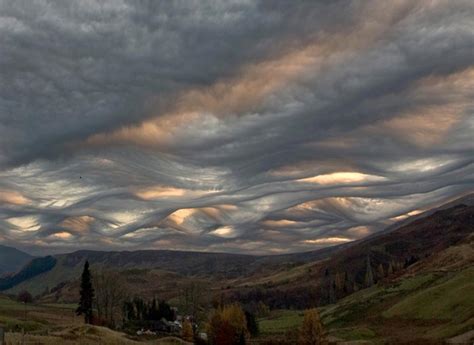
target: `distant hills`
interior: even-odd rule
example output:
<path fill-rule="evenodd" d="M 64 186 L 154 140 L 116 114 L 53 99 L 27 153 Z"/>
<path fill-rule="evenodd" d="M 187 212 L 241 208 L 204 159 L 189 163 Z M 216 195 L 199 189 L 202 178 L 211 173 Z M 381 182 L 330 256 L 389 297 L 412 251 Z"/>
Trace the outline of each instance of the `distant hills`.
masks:
<path fill-rule="evenodd" d="M 386 279 L 402 275 L 413 267 L 422 265 L 428 262 L 433 262 L 451 247 L 471 243 L 474 239 L 474 207 L 461 204 L 447 209 L 442 209 L 389 232 L 370 237 L 353 243 L 338 250 L 327 258 L 288 268 L 284 268 L 265 274 L 258 274 L 241 279 L 237 285 L 227 293 L 236 299 L 248 303 L 260 300 L 274 308 L 304 308 L 312 304 L 323 305 L 334 302 L 359 290 L 364 289 Z M 470 258 L 464 265 L 474 264 Z"/>
<path fill-rule="evenodd" d="M 18 271 L 26 264 L 34 258 L 34 257 L 15 248 L 0 245 L 0 276 L 9 273 L 13 273 Z"/>
<path fill-rule="evenodd" d="M 469 195 L 401 221 L 378 233 L 357 241 L 314 251 L 283 255 L 263 256 L 159 250 L 127 251 L 115 252 L 83 251 L 39 258 L 33 258 L 12 248 L 0 247 L 0 255 L 11 258 L 18 254 L 21 260 L 31 260 L 6 268 L 11 272 L 20 267 L 17 273 L 0 278 L 0 290 L 7 294 L 15 294 L 27 289 L 43 303 L 76 303 L 78 299 L 79 279 L 85 259 L 91 263 L 93 274 L 103 269 L 120 272 L 121 287 L 128 288 L 130 295 L 148 298 L 159 297 L 178 306 L 186 288 L 197 286 L 210 300 L 217 297 L 224 301 L 237 301 L 246 306 L 256 306 L 261 301 L 272 309 L 272 316 L 263 322 L 285 325 L 288 317 L 301 318 L 301 309 L 318 306 L 329 336 L 334 340 L 373 341 L 377 343 L 435 343 L 454 337 L 468 337 L 474 325 L 474 196 Z M 270 336 L 284 338 L 286 334 L 279 327 Z M 281 311 L 282 319 L 273 319 Z"/>
<path fill-rule="evenodd" d="M 474 208 L 471 195 L 399 223 L 388 230 L 355 242 L 303 253 L 267 256 L 158 250 L 128 251 L 115 252 L 81 251 L 33 260 L 18 273 L 0 280 L 0 291 L 16 293 L 25 288 L 35 295 L 44 294 L 51 290 L 55 291 L 55 299 L 65 299 L 60 290 L 74 291 L 85 260 L 89 260 L 93 269 L 121 270 L 135 290 L 152 296 L 158 293 L 173 297 L 179 292 L 176 284 L 197 280 L 208 282 L 215 289 L 223 289 L 228 297 L 247 301 L 262 300 L 274 308 L 303 308 L 312 303 L 323 304 L 329 303 L 386 278 L 391 274 L 400 275 L 418 262 L 436 261 L 435 257 L 450 247 L 470 242 L 474 231 Z M 68 298 L 73 300 L 75 295 L 71 293 Z"/>

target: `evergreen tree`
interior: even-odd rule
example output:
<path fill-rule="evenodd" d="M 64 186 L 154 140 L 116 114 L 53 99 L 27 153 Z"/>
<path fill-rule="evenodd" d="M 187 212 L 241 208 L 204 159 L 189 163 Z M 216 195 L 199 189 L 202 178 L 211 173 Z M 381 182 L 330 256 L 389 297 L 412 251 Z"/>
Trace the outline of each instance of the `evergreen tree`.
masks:
<path fill-rule="evenodd" d="M 379 264 L 378 269 L 378 276 L 380 280 L 384 278 L 385 276 L 385 271 L 382 264 Z"/>
<path fill-rule="evenodd" d="M 85 263 L 83 272 L 81 278 L 80 296 L 80 300 L 79 305 L 76 311 L 76 315 L 84 315 L 84 320 L 86 324 L 92 324 L 92 319 L 93 311 L 92 309 L 94 297 L 94 290 L 92 286 L 91 274 L 89 268 L 89 263 L 87 260 Z"/>
<path fill-rule="evenodd" d="M 247 328 L 249 332 L 252 336 L 258 336 L 259 334 L 259 326 L 255 316 L 252 312 L 248 311 L 245 311 L 245 315 L 247 323 Z"/>
<path fill-rule="evenodd" d="M 366 287 L 370 287 L 371 286 L 374 284 L 374 277 L 369 256 L 367 256 L 367 264 L 365 278 L 365 283 Z"/>
<path fill-rule="evenodd" d="M 392 275 L 394 270 L 393 269 L 393 265 L 391 261 L 390 263 L 387 271 L 387 275 L 390 275 L 388 276 Z"/>

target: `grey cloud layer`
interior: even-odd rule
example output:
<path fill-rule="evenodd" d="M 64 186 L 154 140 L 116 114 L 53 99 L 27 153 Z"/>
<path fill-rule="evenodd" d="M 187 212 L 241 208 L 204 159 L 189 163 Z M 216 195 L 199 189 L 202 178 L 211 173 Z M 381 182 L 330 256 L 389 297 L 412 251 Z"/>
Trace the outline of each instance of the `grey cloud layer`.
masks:
<path fill-rule="evenodd" d="M 137 2 L 19 2 L 0 1 L 0 242 L 58 252 L 78 248 L 168 248 L 263 253 L 304 250 L 360 238 L 385 227 L 407 213 L 432 206 L 474 189 L 474 114 L 474 6 L 470 1 L 316 2 L 217 1 Z"/>

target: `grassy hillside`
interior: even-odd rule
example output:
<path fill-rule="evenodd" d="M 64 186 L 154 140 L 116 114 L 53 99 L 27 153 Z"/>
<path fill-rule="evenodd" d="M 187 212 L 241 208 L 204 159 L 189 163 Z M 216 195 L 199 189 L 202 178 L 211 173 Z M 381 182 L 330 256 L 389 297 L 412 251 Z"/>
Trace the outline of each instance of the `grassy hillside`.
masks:
<path fill-rule="evenodd" d="M 324 324 L 332 340 L 365 341 L 376 344 L 388 341 L 392 343 L 400 342 L 415 343 L 437 343 L 442 339 L 447 339 L 474 330 L 474 248 L 474 243 L 471 236 L 468 243 L 452 246 L 432 256 L 426 258 L 405 270 L 403 275 L 386 279 L 371 287 L 356 292 L 332 304 L 319 308 Z M 288 338 L 293 330 L 300 325 L 304 314 L 299 310 L 275 310 L 267 317 L 260 319 L 262 338 L 276 337 Z"/>
<path fill-rule="evenodd" d="M 355 293 L 338 302 L 323 309 L 322 314 L 323 319 L 333 335 L 340 336 L 337 330 L 351 328 L 355 330 L 363 328 L 371 330 L 369 338 L 384 338 L 393 341 L 406 341 L 418 338 L 430 340 L 445 339 L 468 331 L 474 328 L 474 297 L 472 293 L 474 289 L 474 268 L 470 267 L 457 272 L 447 272 L 429 273 L 413 277 L 407 277 L 391 285 L 383 286 L 379 285 Z M 361 339 L 367 339 L 366 335 Z"/>

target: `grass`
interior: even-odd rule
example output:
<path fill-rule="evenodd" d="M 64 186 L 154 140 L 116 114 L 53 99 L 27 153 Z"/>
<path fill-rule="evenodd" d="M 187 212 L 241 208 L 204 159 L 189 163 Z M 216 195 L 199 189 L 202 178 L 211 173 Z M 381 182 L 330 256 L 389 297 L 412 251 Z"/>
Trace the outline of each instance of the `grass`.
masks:
<path fill-rule="evenodd" d="M 271 312 L 270 316 L 259 320 L 259 325 L 260 331 L 262 335 L 266 335 L 281 334 L 286 332 L 286 331 L 295 329 L 301 326 L 303 319 L 303 311 L 293 310 L 276 310 Z"/>
<path fill-rule="evenodd" d="M 257 277 L 253 276 L 246 279 L 240 280 L 238 285 L 235 287 L 247 287 L 258 286 L 267 284 L 272 285 L 276 285 L 287 284 L 292 281 L 308 273 L 308 270 L 313 266 L 313 262 L 308 264 L 305 264 L 294 267 L 287 267 L 277 272 L 268 272 L 268 274 L 261 274 Z"/>
<path fill-rule="evenodd" d="M 473 316 L 474 304 L 474 274 L 474 268 L 471 268 L 454 275 L 443 282 L 417 292 L 400 301 L 382 314 L 385 317 L 401 317 L 414 319 L 433 320 L 431 319 L 444 320 L 452 320 L 458 323 L 462 322 Z"/>
<path fill-rule="evenodd" d="M 38 335 L 15 333 L 6 333 L 6 343 L 10 345 L 19 345 L 24 343 L 28 344 L 43 345 L 79 345 L 90 344 L 113 345 L 131 345 L 144 344 L 167 345 L 185 345 L 189 344 L 178 338 L 174 337 L 168 337 L 159 339 L 144 341 L 139 341 L 127 338 L 124 334 L 106 328 L 94 326 L 70 326 L 58 332 L 53 332 L 48 335 Z"/>
<path fill-rule="evenodd" d="M 346 328 L 342 328 L 333 331 L 329 334 L 347 341 L 368 340 L 372 340 L 378 336 L 372 329 L 365 327 L 350 327 Z"/>
<path fill-rule="evenodd" d="M 457 272 L 437 272 L 405 278 L 390 286 L 382 286 L 378 285 L 362 290 L 347 297 L 332 305 L 321 308 L 321 314 L 323 321 L 331 330 L 331 334 L 346 340 L 364 340 L 381 337 L 407 337 L 414 336 L 426 339 L 445 339 L 467 331 L 474 328 L 474 268 L 468 268 Z"/>
<path fill-rule="evenodd" d="M 175 337 L 169 337 L 158 339 L 131 339 L 123 333 L 114 331 L 107 328 L 94 326 L 84 325 L 81 318 L 73 316 L 76 305 L 70 304 L 37 304 L 28 306 L 28 320 L 24 320 L 24 305 L 5 296 L 0 296 L 0 325 L 3 326 L 6 332 L 6 340 L 8 345 L 13 345 L 25 343 L 30 344 L 72 345 L 87 344 L 118 345 L 150 344 L 167 345 L 180 345 L 187 344 L 180 339 Z"/>

